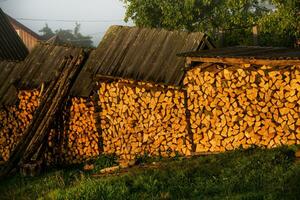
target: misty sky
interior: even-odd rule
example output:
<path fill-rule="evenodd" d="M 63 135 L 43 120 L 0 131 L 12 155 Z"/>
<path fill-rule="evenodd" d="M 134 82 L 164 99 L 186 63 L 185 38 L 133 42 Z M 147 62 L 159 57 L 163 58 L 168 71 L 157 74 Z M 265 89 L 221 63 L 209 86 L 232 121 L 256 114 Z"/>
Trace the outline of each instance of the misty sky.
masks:
<path fill-rule="evenodd" d="M 92 36 L 95 44 L 97 46 L 107 28 L 111 25 L 126 25 L 124 21 L 125 10 L 124 5 L 120 0 L 0 0 L 0 6 L 2 10 L 11 16 L 37 33 L 47 23 L 52 30 L 55 30 L 60 28 L 65 29 L 73 29 L 75 26 L 75 22 L 50 21 L 52 20 L 78 20 L 81 25 L 81 33 Z M 49 21 L 43 21 L 21 20 L 19 18 L 43 20 L 48 19 Z M 98 22 L 85 22 L 87 21 L 100 21 Z M 86 20 L 81 23 L 80 20 Z M 131 23 L 127 25 L 133 25 Z"/>

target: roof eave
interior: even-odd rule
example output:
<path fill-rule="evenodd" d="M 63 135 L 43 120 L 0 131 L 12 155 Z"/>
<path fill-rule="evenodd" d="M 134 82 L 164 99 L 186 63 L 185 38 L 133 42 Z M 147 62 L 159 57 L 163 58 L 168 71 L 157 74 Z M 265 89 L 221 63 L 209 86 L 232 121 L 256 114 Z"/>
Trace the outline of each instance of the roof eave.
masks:
<path fill-rule="evenodd" d="M 259 65 L 278 66 L 293 66 L 295 65 L 300 66 L 300 59 L 271 59 L 251 58 L 246 58 L 240 57 L 240 58 L 220 57 L 186 57 L 187 61 L 187 64 L 198 63 L 211 63 L 230 64 L 246 64 Z"/>
<path fill-rule="evenodd" d="M 10 16 L 6 14 L 9 20 L 12 24 L 16 24 L 15 25 L 20 27 L 25 31 L 31 35 L 38 40 L 43 40 L 41 36 L 36 33 L 21 23 L 17 21 L 17 20 Z"/>

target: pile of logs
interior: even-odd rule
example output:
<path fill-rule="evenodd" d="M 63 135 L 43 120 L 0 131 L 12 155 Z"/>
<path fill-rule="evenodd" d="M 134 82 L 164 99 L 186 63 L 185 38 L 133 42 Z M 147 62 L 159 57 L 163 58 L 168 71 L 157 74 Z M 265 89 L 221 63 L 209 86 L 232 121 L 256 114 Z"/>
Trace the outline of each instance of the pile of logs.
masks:
<path fill-rule="evenodd" d="M 102 152 L 100 146 L 106 154 L 115 154 L 123 160 L 132 160 L 141 155 L 172 157 L 178 154 L 188 156 L 194 152 L 198 153 L 207 152 L 221 152 L 241 147 L 247 148 L 253 145 L 271 148 L 278 146 L 300 144 L 300 69 L 296 67 L 280 68 L 265 66 L 258 68 L 250 65 L 234 66 L 227 66 L 211 65 L 210 67 L 202 68 L 197 67 L 188 71 L 184 80 L 186 91 L 173 87 L 127 80 L 120 80 L 100 81 L 98 91 L 99 100 L 96 105 L 90 99 L 78 98 L 72 98 L 64 107 L 63 111 L 59 111 L 52 129 L 49 134 L 45 156 L 48 164 L 72 164 L 81 163 L 96 157 Z M 38 89 L 29 91 L 20 91 L 18 106 L 4 107 L 0 112 L 0 156 L 5 162 L 9 159 L 12 151 L 16 146 L 33 117 L 34 112 L 40 104 Z M 97 128 L 97 117 L 99 121 L 101 132 Z M 96 112 L 95 107 L 101 107 L 101 112 Z M 54 109 L 56 114 L 61 107 Z M 51 126 L 50 121 L 45 128 Z M 59 102 L 64 102 L 62 98 Z"/>
<path fill-rule="evenodd" d="M 59 128 L 54 129 L 50 132 L 48 140 L 48 150 L 46 154 L 47 159 L 49 163 L 61 162 L 64 164 L 74 164 L 81 163 L 93 158 L 97 157 L 100 153 L 99 143 L 100 141 L 100 135 L 97 130 L 96 126 L 95 113 L 95 108 L 93 102 L 82 98 L 72 98 L 70 105 L 65 107 L 63 117 L 59 120 L 63 122 L 63 134 L 59 133 Z"/>
<path fill-rule="evenodd" d="M 60 163 L 69 164 L 80 163 L 99 155 L 100 151 L 99 146 L 99 134 L 96 127 L 95 114 L 94 106 L 92 102 L 81 98 L 73 98 L 71 101 L 71 106 L 66 106 L 64 111 L 63 118 L 58 116 L 57 121 L 49 133 L 48 140 L 47 150 L 45 153 L 45 157 L 48 164 L 55 164 Z M 17 106 L 13 106 L 0 110 L 0 156 L 4 161 L 8 160 L 11 152 L 18 143 L 22 137 L 22 134 L 32 119 L 34 111 L 35 111 L 39 104 L 39 90 L 30 90 L 26 91 L 20 91 L 18 96 L 19 98 L 19 102 Z"/>
<path fill-rule="evenodd" d="M 190 155 L 192 149 L 187 130 L 187 122 L 184 103 L 184 92 L 174 88 L 146 83 L 122 80 L 110 82 L 101 82 L 99 85 L 99 105 L 101 108 L 101 125 L 104 149 L 104 153 L 111 154 L 115 154 L 126 160 L 132 160 L 137 156 L 147 154 L 153 156 L 175 156 L 177 153 L 183 155 Z"/>
<path fill-rule="evenodd" d="M 271 148 L 278 146 L 296 144 L 300 142 L 300 73 L 299 68 L 295 67 L 283 68 L 282 69 L 265 66 L 257 69 L 249 65 L 245 65 L 236 67 L 218 66 L 215 65 L 205 69 L 195 68 L 189 71 L 184 81 L 188 94 L 188 109 L 191 114 L 190 120 L 194 143 L 196 144 L 196 152 L 220 152 L 237 148 L 241 146 L 247 148 L 252 145 Z"/>
<path fill-rule="evenodd" d="M 21 90 L 18 95 L 19 102 L 17 106 L 6 107 L 0 111 L 0 122 L 1 120 L 0 129 L 0 154 L 4 161 L 6 161 L 9 159 L 11 151 L 13 150 L 20 140 L 24 131 L 32 119 L 34 111 L 35 111 L 39 104 L 39 90 Z"/>

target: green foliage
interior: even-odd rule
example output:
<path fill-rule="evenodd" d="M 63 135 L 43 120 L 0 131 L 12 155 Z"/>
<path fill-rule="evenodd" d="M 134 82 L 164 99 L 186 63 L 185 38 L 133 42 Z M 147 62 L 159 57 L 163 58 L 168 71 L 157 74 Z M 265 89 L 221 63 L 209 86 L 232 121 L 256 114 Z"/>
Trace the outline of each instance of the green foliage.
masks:
<path fill-rule="evenodd" d="M 295 0 L 289 0 L 285 1 L 277 0 L 272 0 L 273 4 L 276 5 L 277 9 L 271 12 L 267 15 L 260 19 L 258 23 L 260 27 L 260 44 L 267 46 L 293 46 L 296 39 L 300 37 L 300 18 L 298 14 L 300 7 L 299 3 Z"/>
<path fill-rule="evenodd" d="M 60 40 L 64 43 L 70 44 L 74 46 L 81 47 L 93 47 L 92 37 L 88 36 L 85 36 L 80 33 L 80 24 L 76 23 L 75 26 L 74 30 L 70 30 L 60 29 L 53 32 L 51 28 L 48 27 L 48 24 L 45 25 L 39 32 L 43 33 L 42 34 L 42 37 L 46 39 L 44 40 L 47 40 L 56 35 L 58 36 Z"/>
<path fill-rule="evenodd" d="M 93 165 L 94 163 L 95 168 L 92 172 L 92 173 L 96 173 L 100 171 L 101 169 L 113 166 L 118 165 L 117 158 L 115 155 L 100 155 L 97 159 L 92 162 Z"/>
<path fill-rule="evenodd" d="M 42 37 L 48 40 L 49 39 L 55 35 L 55 34 L 52 30 L 48 25 L 46 22 L 45 26 L 46 27 L 44 27 L 40 30 L 39 31 L 41 34 L 42 32 Z"/>
<path fill-rule="evenodd" d="M 204 0 L 206 1 L 198 0 L 148 0 L 144 1 L 136 0 L 123 0 L 127 7 L 126 20 L 132 19 L 138 26 L 155 27 L 163 27 L 169 29 L 177 29 L 195 31 L 199 30 L 212 32 L 216 29 L 222 30 L 252 26 L 252 24 L 258 20 L 262 13 L 267 10 L 267 9 L 256 0 L 230 0 L 226 1 Z"/>
<path fill-rule="evenodd" d="M 136 160 L 136 164 L 150 164 L 154 162 L 154 163 L 164 161 L 174 161 L 179 160 L 184 158 L 182 156 L 181 158 L 179 154 L 177 151 L 175 157 L 169 158 L 165 158 L 161 156 L 155 157 L 153 157 L 146 153 L 144 155 L 138 156 Z"/>
<path fill-rule="evenodd" d="M 252 33 L 252 27 L 255 25 L 261 25 L 262 37 L 260 41 L 262 45 L 273 46 L 279 45 L 282 46 L 290 46 L 294 41 L 296 32 L 295 27 L 295 22 L 299 22 L 296 14 L 297 6 L 296 4 L 297 0 L 290 0 L 286 1 L 280 0 L 228 0 L 224 1 L 208 0 L 122 0 L 125 4 L 127 9 L 125 21 L 132 20 L 138 26 L 144 27 L 163 28 L 171 30 L 182 30 L 206 32 L 216 40 L 219 40 L 219 32 L 225 32 L 225 46 L 238 45 L 248 45 L 253 44 Z M 273 11 L 272 6 L 278 9 Z M 273 38 L 272 34 L 277 34 Z"/>
<path fill-rule="evenodd" d="M 200 199 L 299 199 L 300 169 L 299 164 L 294 164 L 294 149 L 285 147 L 280 149 L 266 150 L 254 148 L 246 150 L 239 150 L 218 155 L 181 160 L 163 160 L 160 164 L 160 169 L 138 169 L 130 170 L 125 175 L 104 177 L 97 179 L 90 178 L 90 176 L 77 170 L 54 171 L 43 175 L 37 178 L 29 178 L 15 177 L 0 183 L 0 191 L 3 199 L 106 199 Z M 104 166 L 115 162 L 113 157 L 103 157 L 97 162 Z"/>

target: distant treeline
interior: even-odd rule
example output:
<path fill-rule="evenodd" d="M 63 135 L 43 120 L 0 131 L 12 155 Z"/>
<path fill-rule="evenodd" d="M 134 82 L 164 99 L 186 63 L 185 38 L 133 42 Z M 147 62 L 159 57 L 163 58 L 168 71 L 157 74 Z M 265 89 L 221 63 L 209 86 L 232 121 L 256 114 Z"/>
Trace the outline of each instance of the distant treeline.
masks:
<path fill-rule="evenodd" d="M 83 47 L 93 47 L 93 43 L 92 38 L 91 36 L 84 36 L 84 35 L 80 33 L 80 24 L 76 23 L 75 26 L 74 30 L 71 30 L 59 29 L 55 31 L 53 31 L 46 23 L 45 25 L 39 32 L 43 33 L 42 34 L 43 39 L 47 41 L 55 36 L 57 37 L 56 40 L 57 43 L 70 44 L 74 45 L 72 46 Z"/>

